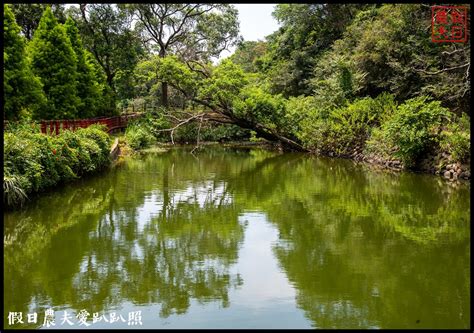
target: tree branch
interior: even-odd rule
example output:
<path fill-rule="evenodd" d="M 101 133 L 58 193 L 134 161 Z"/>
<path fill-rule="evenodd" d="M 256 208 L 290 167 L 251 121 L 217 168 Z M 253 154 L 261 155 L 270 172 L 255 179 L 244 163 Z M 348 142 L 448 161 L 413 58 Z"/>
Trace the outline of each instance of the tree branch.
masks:
<path fill-rule="evenodd" d="M 449 71 L 462 68 L 469 66 L 470 66 L 470 62 L 467 63 L 462 65 L 461 65 L 449 68 L 442 69 L 434 72 L 429 72 L 425 70 L 421 69 L 416 69 L 416 71 L 421 72 L 428 75 L 435 75 L 440 74 L 440 73 Z"/>

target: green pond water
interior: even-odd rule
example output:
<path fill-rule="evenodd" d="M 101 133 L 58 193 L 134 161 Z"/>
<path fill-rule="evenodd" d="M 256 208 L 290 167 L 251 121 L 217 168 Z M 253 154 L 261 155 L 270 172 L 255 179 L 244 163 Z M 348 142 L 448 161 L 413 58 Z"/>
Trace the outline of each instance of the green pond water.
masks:
<path fill-rule="evenodd" d="M 469 328 L 470 322 L 470 183 L 451 186 L 440 177 L 410 173 L 395 174 L 356 164 L 350 160 L 324 158 L 295 153 L 278 153 L 255 148 L 208 147 L 192 155 L 189 148 L 176 148 L 164 153 L 151 152 L 127 159 L 115 168 L 48 192 L 31 200 L 22 210 L 4 213 L 4 328 L 43 328 L 46 309 L 53 309 L 54 328 L 131 328 L 182 328 Z M 22 323 L 9 324 L 10 312 L 22 312 Z M 82 309 L 88 312 L 87 327 L 76 317 Z M 94 312 L 103 320 L 94 323 Z M 64 322 L 64 310 L 72 318 Z"/>

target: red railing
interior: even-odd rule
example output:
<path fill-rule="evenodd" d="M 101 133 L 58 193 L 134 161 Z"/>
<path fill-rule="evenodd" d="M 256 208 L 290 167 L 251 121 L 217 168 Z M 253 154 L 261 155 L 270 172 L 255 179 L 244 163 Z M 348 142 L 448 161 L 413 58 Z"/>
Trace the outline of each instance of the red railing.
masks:
<path fill-rule="evenodd" d="M 85 128 L 91 125 L 96 124 L 101 124 L 106 125 L 108 132 L 110 132 L 116 129 L 123 128 L 127 126 L 129 121 L 137 118 L 141 116 L 141 113 L 136 113 L 134 114 L 129 114 L 120 116 L 110 117 L 95 118 L 89 119 L 67 120 L 46 120 L 40 121 L 41 132 L 45 134 L 59 134 L 63 130 L 74 130 L 78 128 Z"/>

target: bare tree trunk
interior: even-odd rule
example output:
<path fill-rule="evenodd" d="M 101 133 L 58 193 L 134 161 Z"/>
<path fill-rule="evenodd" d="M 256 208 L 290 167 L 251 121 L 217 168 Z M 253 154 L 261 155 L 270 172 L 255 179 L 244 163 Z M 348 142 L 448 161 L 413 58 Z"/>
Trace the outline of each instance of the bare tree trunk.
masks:
<path fill-rule="evenodd" d="M 161 98 L 161 102 L 163 107 L 167 108 L 168 106 L 168 83 L 166 82 L 162 82 L 161 85 L 161 93 L 162 91 Z M 163 46 L 162 46 L 160 50 L 159 55 L 162 59 L 163 58 L 166 56 L 166 52 Z"/>
<path fill-rule="evenodd" d="M 109 86 L 112 90 L 113 91 L 115 92 L 115 87 L 113 83 L 114 77 L 115 75 L 110 73 L 110 71 L 106 71 L 106 81 Z"/>
<path fill-rule="evenodd" d="M 161 85 L 161 92 L 162 90 L 161 101 L 162 105 L 166 108 L 168 107 L 168 83 L 166 82 L 162 82 Z"/>

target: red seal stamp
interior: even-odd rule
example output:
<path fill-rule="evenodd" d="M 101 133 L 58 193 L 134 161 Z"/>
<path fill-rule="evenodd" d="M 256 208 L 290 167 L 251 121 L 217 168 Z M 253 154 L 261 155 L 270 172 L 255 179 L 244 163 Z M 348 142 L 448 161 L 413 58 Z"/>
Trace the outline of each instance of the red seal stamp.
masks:
<path fill-rule="evenodd" d="M 463 6 L 432 6 L 432 18 L 431 22 L 432 30 L 432 42 L 467 42 L 467 8 Z"/>

